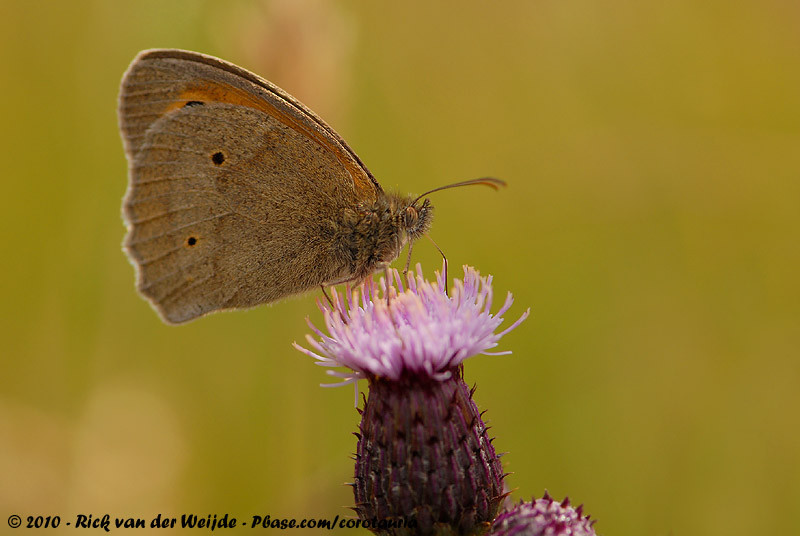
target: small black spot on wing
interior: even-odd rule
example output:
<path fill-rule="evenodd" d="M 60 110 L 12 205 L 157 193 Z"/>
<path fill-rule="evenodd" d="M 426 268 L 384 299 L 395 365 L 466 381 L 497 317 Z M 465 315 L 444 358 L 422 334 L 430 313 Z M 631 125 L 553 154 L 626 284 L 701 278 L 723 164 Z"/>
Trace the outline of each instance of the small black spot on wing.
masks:
<path fill-rule="evenodd" d="M 219 151 L 212 154 L 211 159 L 214 164 L 218 166 L 222 165 L 225 161 L 226 157 L 224 153 L 220 151 Z"/>

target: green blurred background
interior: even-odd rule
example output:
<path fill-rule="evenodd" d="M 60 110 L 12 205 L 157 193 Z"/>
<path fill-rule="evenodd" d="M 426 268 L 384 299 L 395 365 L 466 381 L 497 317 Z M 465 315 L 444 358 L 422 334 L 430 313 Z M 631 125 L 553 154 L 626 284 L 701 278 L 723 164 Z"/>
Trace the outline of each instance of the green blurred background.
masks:
<path fill-rule="evenodd" d="M 121 250 L 120 202 L 126 186 L 126 163 L 116 123 L 116 96 L 121 75 L 140 48 L 180 47 L 224 57 L 277 83 L 319 113 L 345 137 L 387 189 L 416 192 L 451 182 L 490 174 L 509 181 L 501 193 L 475 187 L 436 194 L 437 219 L 432 233 L 458 275 L 463 262 L 495 275 L 495 294 L 515 293 L 509 320 L 531 306 L 531 318 L 501 342 L 513 355 L 468 360 L 467 381 L 478 385 L 476 400 L 490 421 L 516 498 L 567 495 L 598 520 L 597 531 L 607 535 L 800 534 L 800 238 L 800 8 L 796 2 L 723 1 L 651 3 L 548 0 L 494 4 L 484 2 L 250 1 L 0 1 L 0 102 L 3 200 L 0 215 L 0 353 L 0 516 L 55 515 L 178 516 L 182 513 L 330 517 L 348 514 L 357 415 L 350 388 L 322 389 L 323 371 L 289 345 L 306 334 L 305 316 L 320 321 L 313 294 L 245 312 L 213 315 L 182 327 L 166 327 L 134 289 L 134 272 Z M 432 246 L 422 240 L 413 254 L 431 273 L 442 262 Z"/>

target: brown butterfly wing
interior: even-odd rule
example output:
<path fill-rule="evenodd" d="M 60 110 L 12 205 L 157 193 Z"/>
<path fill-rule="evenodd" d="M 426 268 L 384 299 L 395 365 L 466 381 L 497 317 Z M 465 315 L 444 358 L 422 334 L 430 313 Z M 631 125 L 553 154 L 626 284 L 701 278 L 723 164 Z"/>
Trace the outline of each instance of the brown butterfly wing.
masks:
<path fill-rule="evenodd" d="M 246 71 L 217 59 L 189 52 L 156 50 L 140 54 L 124 76 L 120 98 L 120 123 L 129 159 L 130 185 L 122 207 L 129 230 L 124 245 L 138 272 L 138 287 L 169 323 L 180 323 L 217 309 L 248 307 L 307 290 L 327 282 L 348 279 L 347 252 L 337 250 L 337 224 L 344 210 L 382 195 L 379 185 L 336 133 L 286 93 Z"/>

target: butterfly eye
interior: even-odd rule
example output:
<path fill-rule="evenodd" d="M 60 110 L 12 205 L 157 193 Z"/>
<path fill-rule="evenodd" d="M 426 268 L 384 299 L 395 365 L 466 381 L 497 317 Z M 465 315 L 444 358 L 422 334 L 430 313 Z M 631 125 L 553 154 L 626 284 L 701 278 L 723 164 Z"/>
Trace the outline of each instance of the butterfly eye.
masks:
<path fill-rule="evenodd" d="M 404 216 L 404 223 L 407 228 L 411 228 L 415 226 L 418 220 L 418 213 L 415 207 L 410 206 L 406 208 Z"/>

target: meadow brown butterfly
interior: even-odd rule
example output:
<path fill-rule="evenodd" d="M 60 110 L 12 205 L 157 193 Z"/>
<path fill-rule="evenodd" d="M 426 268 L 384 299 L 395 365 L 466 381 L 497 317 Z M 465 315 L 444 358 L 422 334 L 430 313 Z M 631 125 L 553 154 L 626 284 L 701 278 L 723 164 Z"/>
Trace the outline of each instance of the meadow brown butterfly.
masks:
<path fill-rule="evenodd" d="M 183 50 L 158 49 L 139 52 L 122 79 L 119 101 L 119 123 L 129 164 L 129 186 L 123 202 L 123 215 L 128 231 L 123 246 L 137 270 L 137 290 L 150 301 L 165 322 L 172 324 L 189 321 L 212 311 L 250 307 L 316 288 L 347 282 L 359 282 L 397 258 L 403 246 L 424 234 L 431 224 L 433 208 L 427 198 L 386 193 L 345 141 L 314 113 L 277 86 L 237 66 L 211 56 Z M 488 177 L 435 189 L 471 184 L 500 185 L 504 182 Z"/>

